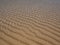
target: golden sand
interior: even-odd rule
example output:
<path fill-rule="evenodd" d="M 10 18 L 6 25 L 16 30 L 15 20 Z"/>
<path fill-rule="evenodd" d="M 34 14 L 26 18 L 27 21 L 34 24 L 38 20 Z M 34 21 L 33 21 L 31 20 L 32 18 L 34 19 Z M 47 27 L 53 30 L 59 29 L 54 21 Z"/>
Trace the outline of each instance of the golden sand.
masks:
<path fill-rule="evenodd" d="M 39 7 L 34 6 L 36 7 L 31 6 L 33 7 L 20 6 L 20 7 L 16 5 L 17 6 L 13 5 L 15 6 L 8 6 L 1 8 L 0 9 L 0 45 L 60 45 L 60 15 L 59 10 L 55 8 L 52 6 L 52 8 L 50 7 L 46 8 L 45 6 L 45 8 Z"/>

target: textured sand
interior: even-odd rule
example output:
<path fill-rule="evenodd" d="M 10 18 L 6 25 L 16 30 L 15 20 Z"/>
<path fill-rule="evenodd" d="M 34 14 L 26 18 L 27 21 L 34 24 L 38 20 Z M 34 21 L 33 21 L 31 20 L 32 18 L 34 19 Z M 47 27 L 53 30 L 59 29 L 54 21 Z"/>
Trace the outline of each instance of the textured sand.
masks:
<path fill-rule="evenodd" d="M 29 1 L 25 0 L 27 1 L 22 0 L 18 1 L 20 0 L 15 1 L 17 0 L 13 1 L 15 0 L 12 1 L 8 0 L 9 1 L 5 0 L 6 1 L 2 0 L 0 2 L 1 2 L 0 7 L 0 45 L 60 45 L 60 4 L 59 6 L 60 2 L 57 0 L 58 1 L 54 0 L 56 1 L 52 0 L 53 1 L 47 0 L 41 0 L 39 1 L 40 0 L 35 1 L 33 0 Z"/>

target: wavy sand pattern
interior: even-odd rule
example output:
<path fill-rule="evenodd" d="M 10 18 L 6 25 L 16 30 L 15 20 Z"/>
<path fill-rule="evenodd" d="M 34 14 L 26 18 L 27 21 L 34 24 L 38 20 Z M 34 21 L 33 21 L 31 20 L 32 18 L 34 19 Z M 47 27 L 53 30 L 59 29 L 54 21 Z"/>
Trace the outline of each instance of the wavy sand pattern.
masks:
<path fill-rule="evenodd" d="M 33 0 L 29 1 L 25 0 L 27 1 L 20 0 L 20 3 L 19 0 L 16 1 L 16 0 L 15 1 L 13 0 L 12 1 L 8 0 L 9 1 L 5 0 L 6 1 L 2 0 L 0 1 L 4 3 L 0 4 L 0 45 L 60 45 L 60 12 L 59 14 L 60 10 L 59 4 L 60 4 L 58 0 L 54 2 L 54 0 L 50 1 L 52 0 L 47 0 L 43 1 L 45 0 L 41 0 L 39 1 L 40 0 L 35 1 Z"/>

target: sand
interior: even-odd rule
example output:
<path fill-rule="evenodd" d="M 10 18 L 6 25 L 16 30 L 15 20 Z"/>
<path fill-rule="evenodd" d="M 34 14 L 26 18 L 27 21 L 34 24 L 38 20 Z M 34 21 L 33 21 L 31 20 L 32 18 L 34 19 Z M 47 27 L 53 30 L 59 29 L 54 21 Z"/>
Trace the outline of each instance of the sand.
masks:
<path fill-rule="evenodd" d="M 51 0 L 44 0 L 46 1 L 42 0 L 35 1 L 33 0 L 29 1 L 25 0 L 27 1 L 20 0 L 19 2 L 19 0 L 15 1 L 17 0 L 13 1 L 15 0 L 11 1 L 10 0 L 6 1 L 8 0 L 3 1 L 1 0 L 2 3 L 0 5 L 0 45 L 60 45 L 60 5 L 58 4 L 60 4 L 58 0 L 56 1 L 57 0 L 53 1 L 55 0 L 49 1 Z"/>

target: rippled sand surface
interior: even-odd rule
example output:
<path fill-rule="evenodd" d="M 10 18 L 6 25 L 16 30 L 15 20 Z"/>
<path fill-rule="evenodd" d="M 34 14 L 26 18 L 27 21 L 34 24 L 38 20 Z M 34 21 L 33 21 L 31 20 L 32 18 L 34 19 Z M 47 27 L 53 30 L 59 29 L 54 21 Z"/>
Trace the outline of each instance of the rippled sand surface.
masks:
<path fill-rule="evenodd" d="M 0 0 L 0 45 L 60 45 L 60 0 Z"/>

